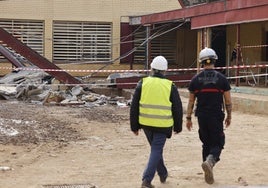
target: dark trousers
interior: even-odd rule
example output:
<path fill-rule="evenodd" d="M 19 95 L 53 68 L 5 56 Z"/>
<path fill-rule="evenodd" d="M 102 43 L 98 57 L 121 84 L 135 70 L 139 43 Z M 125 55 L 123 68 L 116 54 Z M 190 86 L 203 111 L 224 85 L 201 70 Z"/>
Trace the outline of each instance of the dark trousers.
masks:
<path fill-rule="evenodd" d="M 151 150 L 148 162 L 143 174 L 142 180 L 147 180 L 145 181 L 150 182 L 153 180 L 156 170 L 158 174 L 160 176 L 166 176 L 167 174 L 168 173 L 164 163 L 163 156 L 163 150 L 166 140 L 166 134 L 162 133 L 155 132 L 150 130 L 144 129 L 144 132 L 149 143 L 151 147 Z"/>
<path fill-rule="evenodd" d="M 209 154 L 212 154 L 216 162 L 220 160 L 220 155 L 225 143 L 225 135 L 223 131 L 223 128 L 224 114 L 219 114 L 221 115 L 206 115 L 198 116 L 199 132 L 199 137 L 202 143 L 203 143 L 202 148 L 202 156 L 204 162 Z"/>

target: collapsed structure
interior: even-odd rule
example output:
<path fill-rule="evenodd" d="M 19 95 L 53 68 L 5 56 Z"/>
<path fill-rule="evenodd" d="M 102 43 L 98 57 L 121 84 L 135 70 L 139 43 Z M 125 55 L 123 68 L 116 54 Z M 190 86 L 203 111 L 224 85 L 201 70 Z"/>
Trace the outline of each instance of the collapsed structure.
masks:
<path fill-rule="evenodd" d="M 185 84 L 198 69 L 192 69 L 199 66 L 196 60 L 197 52 L 205 46 L 210 46 L 218 53 L 219 59 L 216 65 L 230 80 L 238 86 L 241 80 L 252 86 L 267 86 L 267 63 L 268 59 L 267 42 L 268 37 L 267 12 L 268 5 L 267 1 L 241 0 L 180 0 L 175 4 L 162 5 L 164 10 L 166 5 L 168 10 L 162 13 L 160 9 L 150 10 L 156 14 L 147 12 L 139 13 L 135 12 L 122 15 L 119 23 L 103 18 L 109 21 L 92 22 L 94 18 L 87 17 L 84 21 L 81 15 L 67 17 L 63 12 L 58 21 L 55 12 L 51 12 L 50 16 L 45 15 L 37 20 L 31 20 L 30 16 L 24 14 L 17 4 L 12 5 L 16 10 L 16 14 L 24 16 L 25 20 L 20 20 L 18 16 L 14 15 L 10 18 L 5 10 L 1 11 L 2 18 L 0 22 L 1 30 L 0 40 L 3 45 L 0 49 L 2 54 L 16 67 L 22 67 L 21 61 L 16 60 L 5 49 L 5 45 L 10 46 L 14 50 L 39 68 L 66 84 L 81 84 L 81 80 L 76 78 L 83 76 L 105 76 L 110 73 L 119 72 L 128 73 L 138 71 L 148 74 L 149 62 L 155 56 L 161 54 L 169 60 L 169 74 Z M 133 87 L 139 78 L 119 80 L 121 88 L 128 87 Z M 53 8 L 59 12 L 64 5 L 49 1 L 46 8 Z M 120 43 L 114 44 L 112 27 L 120 32 L 120 39 L 115 40 Z M 80 11 L 95 9 L 88 2 L 84 3 L 85 8 Z M 8 2 L 2 1 L 3 7 L 10 7 Z M 144 2 L 135 1 L 136 5 L 142 6 Z M 70 1 L 67 5 L 74 5 L 76 1 Z M 141 10 L 145 7 L 134 7 L 135 10 Z M 120 8 L 114 1 L 113 7 Z M 45 9 L 36 3 L 40 10 Z M 74 10 L 82 8 L 77 5 Z M 126 7 L 123 2 L 120 7 Z M 3 63 L 3 69 L 8 67 Z M 68 15 L 73 15 L 70 10 Z M 11 33 L 14 38 L 9 38 Z M 115 56 L 120 52 L 120 57 Z M 22 45 L 17 41 L 23 41 Z"/>

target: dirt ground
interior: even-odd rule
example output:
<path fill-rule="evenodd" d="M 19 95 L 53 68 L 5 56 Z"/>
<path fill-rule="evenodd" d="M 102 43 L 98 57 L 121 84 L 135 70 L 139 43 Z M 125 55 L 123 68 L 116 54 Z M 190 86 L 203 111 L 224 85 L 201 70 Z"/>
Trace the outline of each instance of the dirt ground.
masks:
<path fill-rule="evenodd" d="M 127 187 L 136 188 L 140 187 L 142 174 L 149 154 L 149 147 L 142 131 L 137 137 L 129 129 L 129 107 L 121 107 L 108 105 L 92 108 L 73 106 L 46 106 L 13 101 L 0 101 L 0 168 L 6 166 L 12 170 L 0 170 L 0 188 L 29 188 L 60 187 L 60 185 L 67 185 L 78 188 L 78 184 L 86 184 L 101 188 L 123 188 Z M 190 132 L 184 127 L 182 132 L 167 141 L 164 152 L 164 156 L 169 173 L 167 184 L 160 184 L 157 174 L 152 182 L 157 188 L 194 187 L 238 187 L 242 186 L 255 187 L 268 187 L 268 117 L 264 115 L 251 115 L 238 112 L 234 112 L 232 126 L 225 130 L 226 138 L 226 144 L 221 157 L 221 161 L 216 166 L 214 170 L 216 184 L 209 186 L 204 181 L 201 166 L 201 146 L 198 136 L 196 119 L 194 119 L 194 130 Z M 186 105 L 186 99 L 182 97 L 184 108 Z"/>

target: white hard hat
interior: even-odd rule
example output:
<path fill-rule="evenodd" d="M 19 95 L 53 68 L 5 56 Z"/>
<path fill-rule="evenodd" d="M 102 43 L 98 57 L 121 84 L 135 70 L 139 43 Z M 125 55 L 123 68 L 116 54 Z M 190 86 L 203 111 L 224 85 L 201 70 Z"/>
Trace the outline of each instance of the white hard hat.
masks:
<path fill-rule="evenodd" d="M 217 60 L 218 58 L 217 54 L 216 53 L 213 49 L 205 47 L 204 49 L 200 51 L 199 56 L 199 62 L 201 62 L 208 59 L 212 59 Z"/>
<path fill-rule="evenodd" d="M 158 57 L 155 57 L 150 65 L 152 69 L 161 70 L 167 70 L 168 68 L 168 63 L 165 57 L 161 56 L 156 56 Z"/>

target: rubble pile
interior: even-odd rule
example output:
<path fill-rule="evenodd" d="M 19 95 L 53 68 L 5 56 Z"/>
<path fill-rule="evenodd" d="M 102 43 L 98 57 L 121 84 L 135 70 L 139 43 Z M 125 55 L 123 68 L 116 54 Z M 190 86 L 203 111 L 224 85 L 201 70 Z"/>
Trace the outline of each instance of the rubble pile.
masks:
<path fill-rule="evenodd" d="M 7 100 L 21 100 L 33 103 L 40 103 L 46 105 L 83 105 L 87 107 L 91 107 L 109 104 L 117 105 L 121 107 L 128 106 L 130 102 L 129 100 L 125 100 L 123 97 L 117 96 L 111 97 L 100 94 L 95 93 L 89 88 L 83 87 L 78 85 L 72 87 L 62 84 L 58 81 L 53 78 L 45 72 L 39 70 L 35 71 L 31 70 L 21 70 L 19 71 L 15 71 L 8 74 L 1 78 L 0 79 L 0 98 Z"/>

